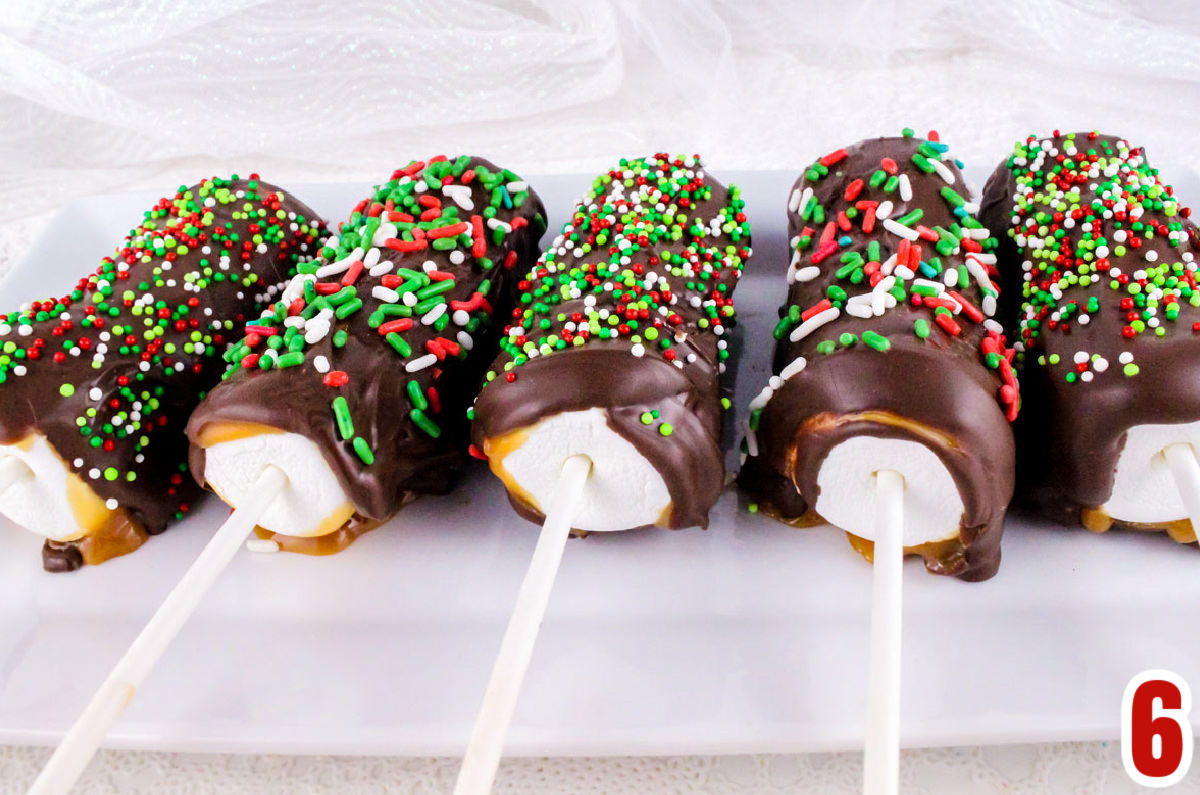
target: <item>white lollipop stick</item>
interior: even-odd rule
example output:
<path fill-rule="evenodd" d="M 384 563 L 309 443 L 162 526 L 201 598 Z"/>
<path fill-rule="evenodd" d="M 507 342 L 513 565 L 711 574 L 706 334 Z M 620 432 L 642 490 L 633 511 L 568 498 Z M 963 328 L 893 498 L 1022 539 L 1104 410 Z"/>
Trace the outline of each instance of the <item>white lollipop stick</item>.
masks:
<path fill-rule="evenodd" d="M 575 455 L 565 461 L 527 572 L 522 582 L 455 785 L 454 795 L 484 795 L 490 791 L 498 766 L 505 738 L 545 612 L 571 526 L 572 517 L 591 468 L 591 460 L 585 455 Z"/>
<path fill-rule="evenodd" d="M 30 469 L 18 456 L 7 455 L 0 458 L 0 494 L 5 491 L 14 484 L 32 473 Z"/>
<path fill-rule="evenodd" d="M 259 476 L 248 500 L 237 508 L 211 539 L 134 641 L 66 735 L 29 791 L 29 795 L 60 795 L 70 789 L 87 766 L 98 746 L 155 664 L 178 633 L 216 579 L 235 556 L 262 514 L 288 483 L 284 471 L 274 466 L 267 466 Z"/>
<path fill-rule="evenodd" d="M 903 510 L 904 478 L 892 469 L 876 472 L 876 538 L 874 543 L 872 599 L 866 729 L 863 761 L 864 771 L 864 795 L 897 795 L 898 789 L 903 555 Z"/>
<path fill-rule="evenodd" d="M 1194 530 L 1200 534 L 1200 462 L 1198 462 L 1194 448 L 1189 443 L 1177 443 L 1166 446 L 1163 451 L 1181 498 L 1183 502 Z"/>

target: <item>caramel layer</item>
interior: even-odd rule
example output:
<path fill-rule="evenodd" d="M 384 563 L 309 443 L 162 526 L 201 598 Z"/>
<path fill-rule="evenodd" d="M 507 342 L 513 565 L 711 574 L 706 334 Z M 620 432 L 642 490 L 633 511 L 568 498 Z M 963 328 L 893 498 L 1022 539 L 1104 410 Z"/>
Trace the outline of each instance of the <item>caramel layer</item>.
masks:
<path fill-rule="evenodd" d="M 1101 533 L 1106 532 L 1115 525 L 1125 529 L 1144 532 L 1165 532 L 1170 538 L 1178 543 L 1188 544 L 1197 542 L 1197 534 L 1189 519 L 1181 519 L 1163 523 L 1146 523 L 1128 522 L 1114 518 L 1101 508 L 1083 508 L 1080 512 L 1080 523 L 1091 532 Z"/>

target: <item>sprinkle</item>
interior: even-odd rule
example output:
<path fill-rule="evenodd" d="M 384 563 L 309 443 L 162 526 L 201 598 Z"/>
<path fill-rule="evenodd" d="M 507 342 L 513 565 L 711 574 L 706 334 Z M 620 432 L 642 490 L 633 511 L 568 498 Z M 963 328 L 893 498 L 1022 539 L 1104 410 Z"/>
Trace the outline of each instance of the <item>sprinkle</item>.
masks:
<path fill-rule="evenodd" d="M 437 363 L 437 356 L 433 354 L 427 354 L 410 361 L 405 364 L 405 370 L 408 372 L 416 372 L 424 369 Z"/>
<path fill-rule="evenodd" d="M 891 343 L 888 338 L 871 330 L 863 331 L 862 338 L 862 342 L 877 351 L 884 352 L 890 349 Z"/>
<path fill-rule="evenodd" d="M 332 407 L 341 440 L 347 440 L 354 436 L 354 425 L 350 414 L 347 399 L 343 396 L 339 395 L 332 400 Z"/>
<path fill-rule="evenodd" d="M 369 466 L 373 464 L 375 460 L 374 454 L 366 440 L 360 436 L 355 436 L 352 443 L 353 448 L 357 456 L 365 465 Z"/>

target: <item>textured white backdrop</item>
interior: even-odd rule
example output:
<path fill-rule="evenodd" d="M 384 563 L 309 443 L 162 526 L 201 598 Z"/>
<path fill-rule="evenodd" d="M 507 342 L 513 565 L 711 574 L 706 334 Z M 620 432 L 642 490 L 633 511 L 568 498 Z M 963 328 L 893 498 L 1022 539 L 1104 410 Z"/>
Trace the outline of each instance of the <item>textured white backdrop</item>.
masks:
<path fill-rule="evenodd" d="M 618 156 L 662 149 L 702 151 L 712 168 L 799 168 L 829 148 L 903 127 L 937 128 L 968 163 L 993 163 L 1027 132 L 1102 127 L 1148 146 L 1155 160 L 1200 167 L 1200 3 L 1193 0 L 1012 0 L 1008 2 L 873 0 L 839 2 L 630 0 L 389 3 L 377 0 L 329 4 L 219 0 L 117 2 L 0 0 L 0 277 L 45 228 L 48 211 L 79 195 L 142 186 L 168 189 L 206 174 L 256 170 L 275 182 L 362 181 L 385 175 L 400 162 L 435 151 L 476 151 L 523 172 L 596 171 Z M 87 793 L 445 792 L 452 784 L 456 760 L 253 757 L 102 752 L 79 789 Z M 515 760 L 504 763 L 497 793 L 854 793 L 860 773 L 856 754 L 802 756 Z M 905 792 L 1118 795 L 1139 791 L 1122 774 L 1115 745 L 1089 743 L 909 752 L 902 763 Z M 47 755 L 47 749 L 0 748 L 0 793 L 21 792 Z M 1200 772 L 1173 791 L 1200 794 Z"/>

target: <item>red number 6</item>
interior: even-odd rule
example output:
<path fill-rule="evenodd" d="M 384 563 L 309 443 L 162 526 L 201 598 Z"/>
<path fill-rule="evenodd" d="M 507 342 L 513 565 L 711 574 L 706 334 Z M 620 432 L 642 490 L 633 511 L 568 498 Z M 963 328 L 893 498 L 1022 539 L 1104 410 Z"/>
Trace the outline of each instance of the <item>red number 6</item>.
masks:
<path fill-rule="evenodd" d="M 1187 683 L 1172 671 L 1150 670 L 1133 677 L 1125 688 L 1121 716 L 1122 726 L 1121 745 L 1122 759 L 1126 772 L 1135 783 L 1145 787 L 1162 788 L 1176 784 L 1189 770 L 1193 753 L 1193 731 L 1188 717 L 1191 707 L 1191 694 Z"/>

